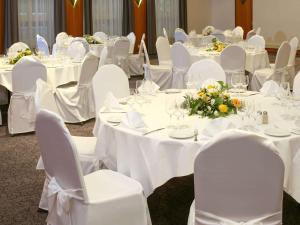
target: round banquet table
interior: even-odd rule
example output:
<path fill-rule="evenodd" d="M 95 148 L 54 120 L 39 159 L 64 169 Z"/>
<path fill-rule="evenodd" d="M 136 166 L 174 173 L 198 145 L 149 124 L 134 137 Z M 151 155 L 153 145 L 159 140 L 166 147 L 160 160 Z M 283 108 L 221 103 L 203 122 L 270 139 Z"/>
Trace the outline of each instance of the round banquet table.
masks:
<path fill-rule="evenodd" d="M 167 129 L 160 130 L 144 136 L 140 131 L 134 130 L 129 128 L 122 123 L 119 125 L 114 125 L 106 121 L 111 117 L 117 115 L 124 117 L 126 112 L 129 108 L 128 104 L 124 106 L 123 112 L 117 113 L 111 111 L 107 112 L 104 107 L 99 113 L 94 129 L 94 134 L 97 138 L 96 152 L 98 157 L 110 169 L 117 171 L 135 179 L 141 183 L 144 189 L 145 194 L 148 196 L 158 187 L 162 185 L 171 178 L 192 174 L 195 157 L 205 143 L 212 138 L 207 136 L 204 129 L 208 129 L 211 119 L 203 118 L 196 116 L 186 116 L 185 123 L 190 125 L 193 129 L 197 128 L 199 132 L 198 141 L 196 142 L 191 138 L 182 140 L 170 138 Z M 253 128 L 245 132 L 254 132 L 258 135 L 271 141 L 278 149 L 278 153 L 281 157 L 285 165 L 285 174 L 284 189 L 300 203 L 300 136 L 292 134 L 287 137 L 272 137 L 264 134 L 265 129 L 273 126 L 282 127 L 289 129 L 296 126 L 300 126 L 300 116 L 298 112 L 300 107 L 300 102 L 295 101 L 293 110 L 288 111 L 294 115 L 294 119 L 289 118 L 284 107 L 273 97 L 264 97 L 258 93 L 250 92 L 246 92 L 243 98 L 255 102 L 256 108 L 263 110 L 267 110 L 269 114 L 269 125 L 257 125 L 254 130 Z M 164 106 L 168 98 L 182 98 L 183 93 L 175 94 L 158 93 L 156 96 L 146 96 L 147 102 L 141 106 L 130 103 L 131 107 L 135 107 L 142 113 L 142 117 L 150 131 L 159 128 L 166 128 L 169 122 L 169 117 L 165 111 Z M 224 121 L 229 120 L 237 129 L 240 128 L 241 118 L 237 115 L 232 115 L 222 119 Z M 222 129 L 215 128 L 215 134 L 219 133 Z M 132 96 L 130 102 L 136 102 Z"/>
<path fill-rule="evenodd" d="M 42 61 L 45 66 L 46 66 L 47 70 L 47 83 L 54 89 L 59 86 L 65 84 L 72 82 L 77 82 L 79 79 L 82 63 L 80 62 L 72 62 L 71 60 L 59 59 L 51 61 L 46 59 Z M 10 91 L 12 91 L 12 73 L 13 65 L 5 64 L 7 63 L 0 62 L 0 85 L 4 86 L 5 87 Z"/>

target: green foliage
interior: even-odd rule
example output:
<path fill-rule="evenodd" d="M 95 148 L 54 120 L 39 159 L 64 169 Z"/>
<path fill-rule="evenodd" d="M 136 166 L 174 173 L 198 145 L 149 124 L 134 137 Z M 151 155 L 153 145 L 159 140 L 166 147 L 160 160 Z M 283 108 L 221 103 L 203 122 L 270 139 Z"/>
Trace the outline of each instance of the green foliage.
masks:
<path fill-rule="evenodd" d="M 95 39 L 93 36 L 89 35 L 85 35 L 83 36 L 89 44 L 103 44 L 103 43 Z"/>
<path fill-rule="evenodd" d="M 27 56 L 33 55 L 32 51 L 28 48 L 27 48 L 24 50 L 18 51 L 18 53 L 16 57 L 9 59 L 9 64 L 12 64 L 13 65 L 17 63 L 22 57 Z"/>

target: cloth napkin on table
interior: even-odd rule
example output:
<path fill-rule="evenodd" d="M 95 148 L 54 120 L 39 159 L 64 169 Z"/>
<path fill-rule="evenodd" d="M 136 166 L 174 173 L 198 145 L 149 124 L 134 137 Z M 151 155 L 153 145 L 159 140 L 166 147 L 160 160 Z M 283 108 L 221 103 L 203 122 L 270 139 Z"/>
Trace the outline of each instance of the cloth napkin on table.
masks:
<path fill-rule="evenodd" d="M 105 108 L 108 110 L 122 110 L 123 107 L 119 103 L 118 99 L 114 96 L 112 92 L 108 92 L 105 99 L 104 104 Z"/>
<path fill-rule="evenodd" d="M 279 86 L 275 81 L 271 80 L 265 82 L 260 90 L 260 93 L 265 96 L 268 97 L 272 97 L 277 96 L 278 92 L 280 91 L 280 87 Z"/>
<path fill-rule="evenodd" d="M 152 81 L 146 80 L 138 89 L 139 93 L 144 94 L 148 94 L 152 95 L 156 93 L 159 89 L 160 88 L 156 83 Z"/>
<path fill-rule="evenodd" d="M 224 118 L 218 118 L 210 121 L 209 123 L 202 132 L 202 135 L 206 137 L 210 138 L 224 131 L 229 129 L 233 129 L 237 127 L 228 119 Z"/>
<path fill-rule="evenodd" d="M 146 129 L 147 127 L 147 126 L 144 121 L 140 113 L 136 111 L 133 110 L 126 113 L 122 120 L 122 125 L 123 125 L 132 129 L 137 130 L 142 130 L 142 131 Z"/>

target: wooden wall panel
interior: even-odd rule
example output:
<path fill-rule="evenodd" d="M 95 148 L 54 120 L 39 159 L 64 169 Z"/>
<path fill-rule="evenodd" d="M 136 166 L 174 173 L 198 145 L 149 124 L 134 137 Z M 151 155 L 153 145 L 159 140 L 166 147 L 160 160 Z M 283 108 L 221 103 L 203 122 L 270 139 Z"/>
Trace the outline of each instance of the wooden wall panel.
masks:
<path fill-rule="evenodd" d="M 0 54 L 4 54 L 5 50 L 4 52 L 4 0 L 0 0 Z"/>
<path fill-rule="evenodd" d="M 141 38 L 144 32 L 145 34 L 146 32 L 147 21 L 146 14 L 146 0 L 143 0 L 143 1 L 139 8 L 134 0 L 131 0 L 135 2 L 133 3 L 134 7 L 134 17 L 135 15 L 134 26 L 135 26 L 134 30 L 136 37 L 135 52 L 137 52 L 140 44 Z"/>
<path fill-rule="evenodd" d="M 235 0 L 235 25 L 243 27 L 244 31 L 244 37 L 251 29 L 252 31 L 253 23 L 253 0 Z"/>
<path fill-rule="evenodd" d="M 85 0 L 78 0 L 78 2 L 76 6 L 74 8 L 70 2 L 70 0 L 65 0 L 66 16 L 66 30 L 67 34 L 74 36 L 74 37 L 83 35 L 83 1 Z"/>

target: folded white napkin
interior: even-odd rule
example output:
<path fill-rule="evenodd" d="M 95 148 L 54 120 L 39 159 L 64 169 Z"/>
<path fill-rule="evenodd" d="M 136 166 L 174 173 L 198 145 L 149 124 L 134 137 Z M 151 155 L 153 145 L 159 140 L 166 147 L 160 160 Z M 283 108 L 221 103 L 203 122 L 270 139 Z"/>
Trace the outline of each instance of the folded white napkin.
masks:
<path fill-rule="evenodd" d="M 136 129 L 139 130 L 143 129 L 147 127 L 140 113 L 136 111 L 133 110 L 126 113 L 122 120 L 122 125 L 126 125 L 124 126 L 128 127 L 132 129 Z"/>
<path fill-rule="evenodd" d="M 104 105 L 107 110 L 120 110 L 122 109 L 122 105 L 120 105 L 118 99 L 114 96 L 112 92 L 108 92 L 105 99 L 104 104 Z"/>
<path fill-rule="evenodd" d="M 160 88 L 156 83 L 152 81 L 146 80 L 138 89 L 139 93 L 144 94 L 148 94 L 152 95 L 156 93 L 159 89 Z"/>
<path fill-rule="evenodd" d="M 216 119 L 211 120 L 204 130 L 202 131 L 202 135 L 208 137 L 212 137 L 224 131 L 229 129 L 233 129 L 237 127 L 228 119 L 224 118 L 218 118 Z"/>
<path fill-rule="evenodd" d="M 271 80 L 265 82 L 260 90 L 260 93 L 265 96 L 269 96 L 272 97 L 277 96 L 278 92 L 280 91 L 280 87 L 279 86 L 275 81 Z"/>

